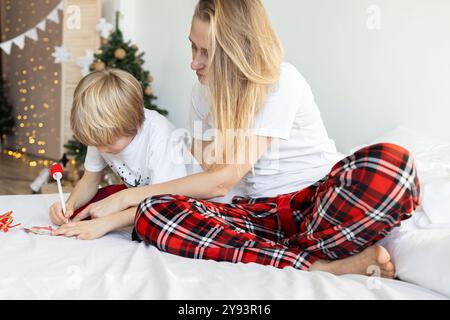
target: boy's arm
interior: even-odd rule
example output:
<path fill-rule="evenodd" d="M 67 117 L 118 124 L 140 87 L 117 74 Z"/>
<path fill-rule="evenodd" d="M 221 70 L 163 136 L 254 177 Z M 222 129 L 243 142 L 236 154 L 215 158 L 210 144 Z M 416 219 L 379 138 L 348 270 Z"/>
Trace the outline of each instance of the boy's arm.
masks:
<path fill-rule="evenodd" d="M 91 200 L 95 195 L 98 189 L 98 185 L 100 181 L 101 177 L 101 172 L 96 173 L 94 172 L 85 171 L 84 175 L 77 184 L 66 202 L 66 211 L 64 215 L 60 201 L 54 203 L 49 210 L 49 215 L 51 220 L 53 224 L 61 225 L 67 223 L 68 219 L 72 217 L 76 209 L 80 208 Z"/>

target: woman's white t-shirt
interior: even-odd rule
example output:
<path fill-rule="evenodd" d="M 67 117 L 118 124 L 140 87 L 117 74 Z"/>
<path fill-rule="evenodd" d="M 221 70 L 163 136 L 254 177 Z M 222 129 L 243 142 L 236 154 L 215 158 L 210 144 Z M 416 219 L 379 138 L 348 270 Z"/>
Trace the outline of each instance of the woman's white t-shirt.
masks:
<path fill-rule="evenodd" d="M 271 147 L 256 163 L 253 170 L 242 178 L 239 192 L 233 191 L 248 197 L 271 197 L 300 190 L 309 186 L 327 175 L 333 165 L 342 158 L 337 152 L 334 141 L 329 138 L 318 108 L 316 104 L 310 87 L 296 68 L 292 64 L 282 63 L 279 82 L 272 87 L 264 105 L 256 116 L 252 130 L 255 135 L 273 138 Z M 192 103 L 190 113 L 190 128 L 194 138 L 198 140 L 208 141 L 212 140 L 213 124 L 210 108 L 210 100 L 206 87 L 197 82 L 194 87 L 192 95 Z"/>

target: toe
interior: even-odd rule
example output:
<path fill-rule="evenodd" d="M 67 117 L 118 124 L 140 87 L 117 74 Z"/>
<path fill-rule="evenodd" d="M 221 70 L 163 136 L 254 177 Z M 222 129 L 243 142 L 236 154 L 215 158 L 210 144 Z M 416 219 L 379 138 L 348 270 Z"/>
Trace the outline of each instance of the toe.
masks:
<path fill-rule="evenodd" d="M 376 248 L 376 258 L 377 262 L 381 265 L 384 265 L 389 263 L 391 259 L 389 253 L 384 247 L 377 245 Z"/>
<path fill-rule="evenodd" d="M 381 265 L 381 269 L 382 269 L 388 272 L 393 272 L 395 269 L 394 264 L 392 262 L 388 262 L 388 263 Z"/>

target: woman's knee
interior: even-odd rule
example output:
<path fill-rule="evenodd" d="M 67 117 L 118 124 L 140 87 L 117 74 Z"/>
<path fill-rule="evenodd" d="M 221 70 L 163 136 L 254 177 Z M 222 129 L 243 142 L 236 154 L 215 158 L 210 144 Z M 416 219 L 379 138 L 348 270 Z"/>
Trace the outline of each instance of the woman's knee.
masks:
<path fill-rule="evenodd" d="M 409 151 L 405 148 L 399 145 L 385 142 L 386 143 L 380 143 L 369 146 L 361 150 L 365 154 L 370 158 L 382 160 L 383 161 L 389 163 L 393 166 L 401 167 L 414 161 Z"/>
<path fill-rule="evenodd" d="M 420 203 L 421 197 L 421 190 L 420 183 L 414 159 L 408 150 L 398 145 L 390 143 L 382 143 L 371 146 L 374 151 L 370 150 L 369 152 L 377 152 L 379 155 L 379 167 L 378 172 L 384 179 L 389 175 L 393 180 L 392 185 L 395 187 L 389 186 L 389 192 L 393 193 L 390 197 L 397 199 L 401 207 L 402 214 L 408 217 L 415 210 Z"/>
<path fill-rule="evenodd" d="M 174 196 L 170 195 L 160 195 L 147 198 L 140 203 L 137 209 L 134 225 L 137 234 L 144 240 L 144 230 L 148 230 L 148 228 L 158 223 L 156 222 L 162 219 L 158 218 L 162 215 L 167 218 L 173 211 L 169 210 L 171 207 L 171 203 L 177 201 Z"/>

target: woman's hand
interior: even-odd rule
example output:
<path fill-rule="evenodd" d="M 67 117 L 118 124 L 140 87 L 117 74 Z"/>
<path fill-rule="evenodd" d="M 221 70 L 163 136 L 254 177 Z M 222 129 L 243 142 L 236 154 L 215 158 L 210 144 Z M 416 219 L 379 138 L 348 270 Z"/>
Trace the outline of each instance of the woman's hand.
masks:
<path fill-rule="evenodd" d="M 88 217 L 95 219 L 103 218 L 112 214 L 123 211 L 129 207 L 127 200 L 127 190 L 123 190 L 104 199 L 89 205 L 76 216 L 71 222 L 77 222 L 83 220 Z"/>
<path fill-rule="evenodd" d="M 63 225 L 51 233 L 55 236 L 61 235 L 67 237 L 75 237 L 81 240 L 92 240 L 100 238 L 112 230 L 112 226 L 108 218 L 104 218 L 87 221 L 72 222 Z"/>

